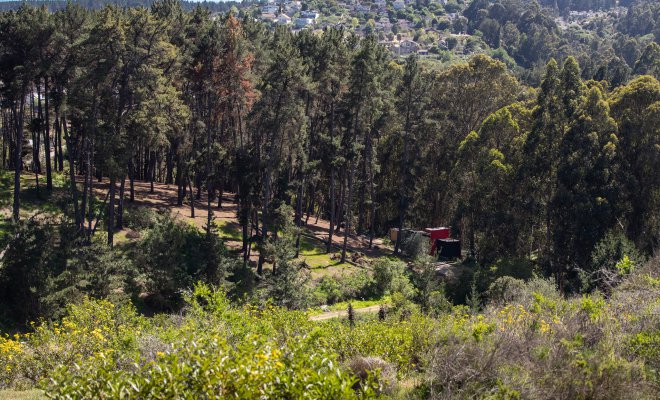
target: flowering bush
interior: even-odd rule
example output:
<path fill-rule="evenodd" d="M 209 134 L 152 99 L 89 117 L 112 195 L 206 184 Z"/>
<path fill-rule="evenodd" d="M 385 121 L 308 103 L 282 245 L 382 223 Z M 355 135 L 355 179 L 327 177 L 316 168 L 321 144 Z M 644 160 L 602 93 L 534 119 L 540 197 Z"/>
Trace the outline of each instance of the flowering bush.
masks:
<path fill-rule="evenodd" d="M 0 388 L 20 389 L 40 386 L 51 398 L 313 398 L 341 399 L 382 397 L 459 398 L 654 398 L 660 383 L 658 368 L 660 270 L 638 269 L 607 298 L 597 294 L 566 300 L 531 281 L 507 304 L 494 303 L 477 315 L 463 305 L 434 318 L 419 312 L 390 314 L 382 321 L 374 315 L 357 314 L 354 325 L 341 318 L 311 322 L 307 313 L 270 306 L 239 305 L 229 301 L 225 292 L 201 284 L 183 296 L 186 305 L 182 314 L 142 317 L 130 306 L 116 306 L 104 300 L 90 300 L 68 308 L 66 316 L 58 323 L 35 324 L 31 333 L 0 337 Z M 356 360 L 375 360 L 379 362 L 363 362 L 356 369 Z"/>

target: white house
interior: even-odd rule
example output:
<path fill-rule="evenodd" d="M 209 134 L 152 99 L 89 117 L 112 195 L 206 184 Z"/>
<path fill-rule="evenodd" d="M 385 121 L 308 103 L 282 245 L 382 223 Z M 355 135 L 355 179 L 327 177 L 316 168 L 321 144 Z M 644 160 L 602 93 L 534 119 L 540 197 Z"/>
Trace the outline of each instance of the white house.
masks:
<path fill-rule="evenodd" d="M 314 20 L 318 18 L 319 18 L 319 13 L 315 11 L 301 11 L 300 14 L 300 18 L 310 19 Z"/>
<path fill-rule="evenodd" d="M 292 20 L 290 17 L 285 14 L 281 14 L 276 17 L 275 22 L 280 25 L 286 25 L 291 24 Z"/>
<path fill-rule="evenodd" d="M 362 5 L 358 5 L 355 10 L 358 12 L 366 13 L 371 12 L 371 6 L 367 4 L 360 4 Z"/>

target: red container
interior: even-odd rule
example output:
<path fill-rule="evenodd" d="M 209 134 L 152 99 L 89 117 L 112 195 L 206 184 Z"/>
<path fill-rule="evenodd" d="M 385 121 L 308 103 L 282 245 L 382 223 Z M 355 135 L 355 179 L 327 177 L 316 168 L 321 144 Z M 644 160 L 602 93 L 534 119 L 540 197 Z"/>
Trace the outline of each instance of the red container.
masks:
<path fill-rule="evenodd" d="M 446 239 L 450 237 L 451 229 L 447 227 L 438 227 L 436 228 L 425 228 L 425 232 L 429 234 L 430 238 L 430 250 L 429 255 L 435 255 L 437 249 L 436 244 L 437 239 Z"/>
<path fill-rule="evenodd" d="M 429 233 L 431 241 L 435 241 L 437 239 L 446 239 L 450 237 L 451 229 L 447 227 L 439 227 L 435 228 L 425 228 L 425 232 Z"/>

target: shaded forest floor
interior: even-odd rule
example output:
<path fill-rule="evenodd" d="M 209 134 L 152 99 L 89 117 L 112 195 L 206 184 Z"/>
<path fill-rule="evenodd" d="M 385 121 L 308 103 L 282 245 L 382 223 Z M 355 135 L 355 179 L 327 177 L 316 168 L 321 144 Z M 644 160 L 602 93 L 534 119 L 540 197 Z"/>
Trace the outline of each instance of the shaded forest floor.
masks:
<path fill-rule="evenodd" d="M 301 242 L 300 259 L 305 262 L 315 280 L 327 275 L 334 276 L 352 273 L 361 268 L 368 268 L 369 260 L 390 255 L 393 250 L 380 238 L 374 238 L 370 248 L 368 237 L 354 234 L 348 236 L 347 245 L 349 263 L 340 263 L 341 248 L 344 238 L 342 231 L 333 235 L 333 249 L 330 253 L 326 252 L 329 225 L 329 221 L 311 215 L 305 225 Z M 135 202 L 129 202 L 129 185 L 126 181 L 125 200 L 125 207 L 143 207 L 162 212 L 169 212 L 176 217 L 201 229 L 205 228 L 207 221 L 206 196 L 203 192 L 199 199 L 195 199 L 195 218 L 191 216 L 189 197 L 186 197 L 183 205 L 177 205 L 177 185 L 154 183 L 152 192 L 150 183 L 136 180 L 134 184 L 135 194 Z M 53 173 L 53 189 L 50 193 L 45 190 L 45 178 L 39 175 L 39 188 L 34 174 L 25 172 L 21 177 L 21 217 L 28 217 L 38 213 L 57 215 L 70 206 L 68 184 L 63 173 Z M 219 234 L 229 251 L 238 254 L 242 246 L 240 225 L 237 218 L 237 206 L 234 193 L 224 193 L 222 201 L 222 208 L 218 207 L 217 198 L 212 203 L 213 219 Z M 13 172 L 3 170 L 0 176 L 0 222 L 0 234 L 5 232 L 10 220 L 13 197 Z M 119 245 L 135 241 L 141 233 L 125 228 L 115 232 L 115 242 Z M 93 181 L 95 202 L 100 205 L 108 192 L 109 182 L 105 179 Z M 253 248 L 250 259 L 254 265 L 258 259 L 258 252 Z M 78 177 L 79 189 L 82 189 L 82 177 Z"/>

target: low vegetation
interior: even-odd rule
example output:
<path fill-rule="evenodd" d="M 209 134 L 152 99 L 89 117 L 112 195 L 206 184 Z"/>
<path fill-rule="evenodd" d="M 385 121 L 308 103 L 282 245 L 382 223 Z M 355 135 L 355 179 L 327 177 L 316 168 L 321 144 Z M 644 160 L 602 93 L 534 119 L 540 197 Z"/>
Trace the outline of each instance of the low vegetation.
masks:
<path fill-rule="evenodd" d="M 0 338 L 0 387 L 18 389 L 40 387 L 53 398 L 134 398 L 179 396 L 189 398 L 211 397 L 267 398 L 374 398 L 378 396 L 416 398 L 526 398 L 545 399 L 568 398 L 654 398 L 660 385 L 658 366 L 660 277 L 658 260 L 653 261 L 626 278 L 606 299 L 600 294 L 564 299 L 550 282 L 538 279 L 522 282 L 506 304 L 488 300 L 479 314 L 462 305 L 434 318 L 414 308 L 411 313 L 389 309 L 385 316 L 358 315 L 353 322 L 341 318 L 320 322 L 308 321 L 308 313 L 271 306 L 238 305 L 227 300 L 226 292 L 201 284 L 184 294 L 185 305 L 181 314 L 143 317 L 130 305 L 117 305 L 105 300 L 87 300 L 67 307 L 65 316 L 59 321 L 35 324 L 33 332 Z"/>

